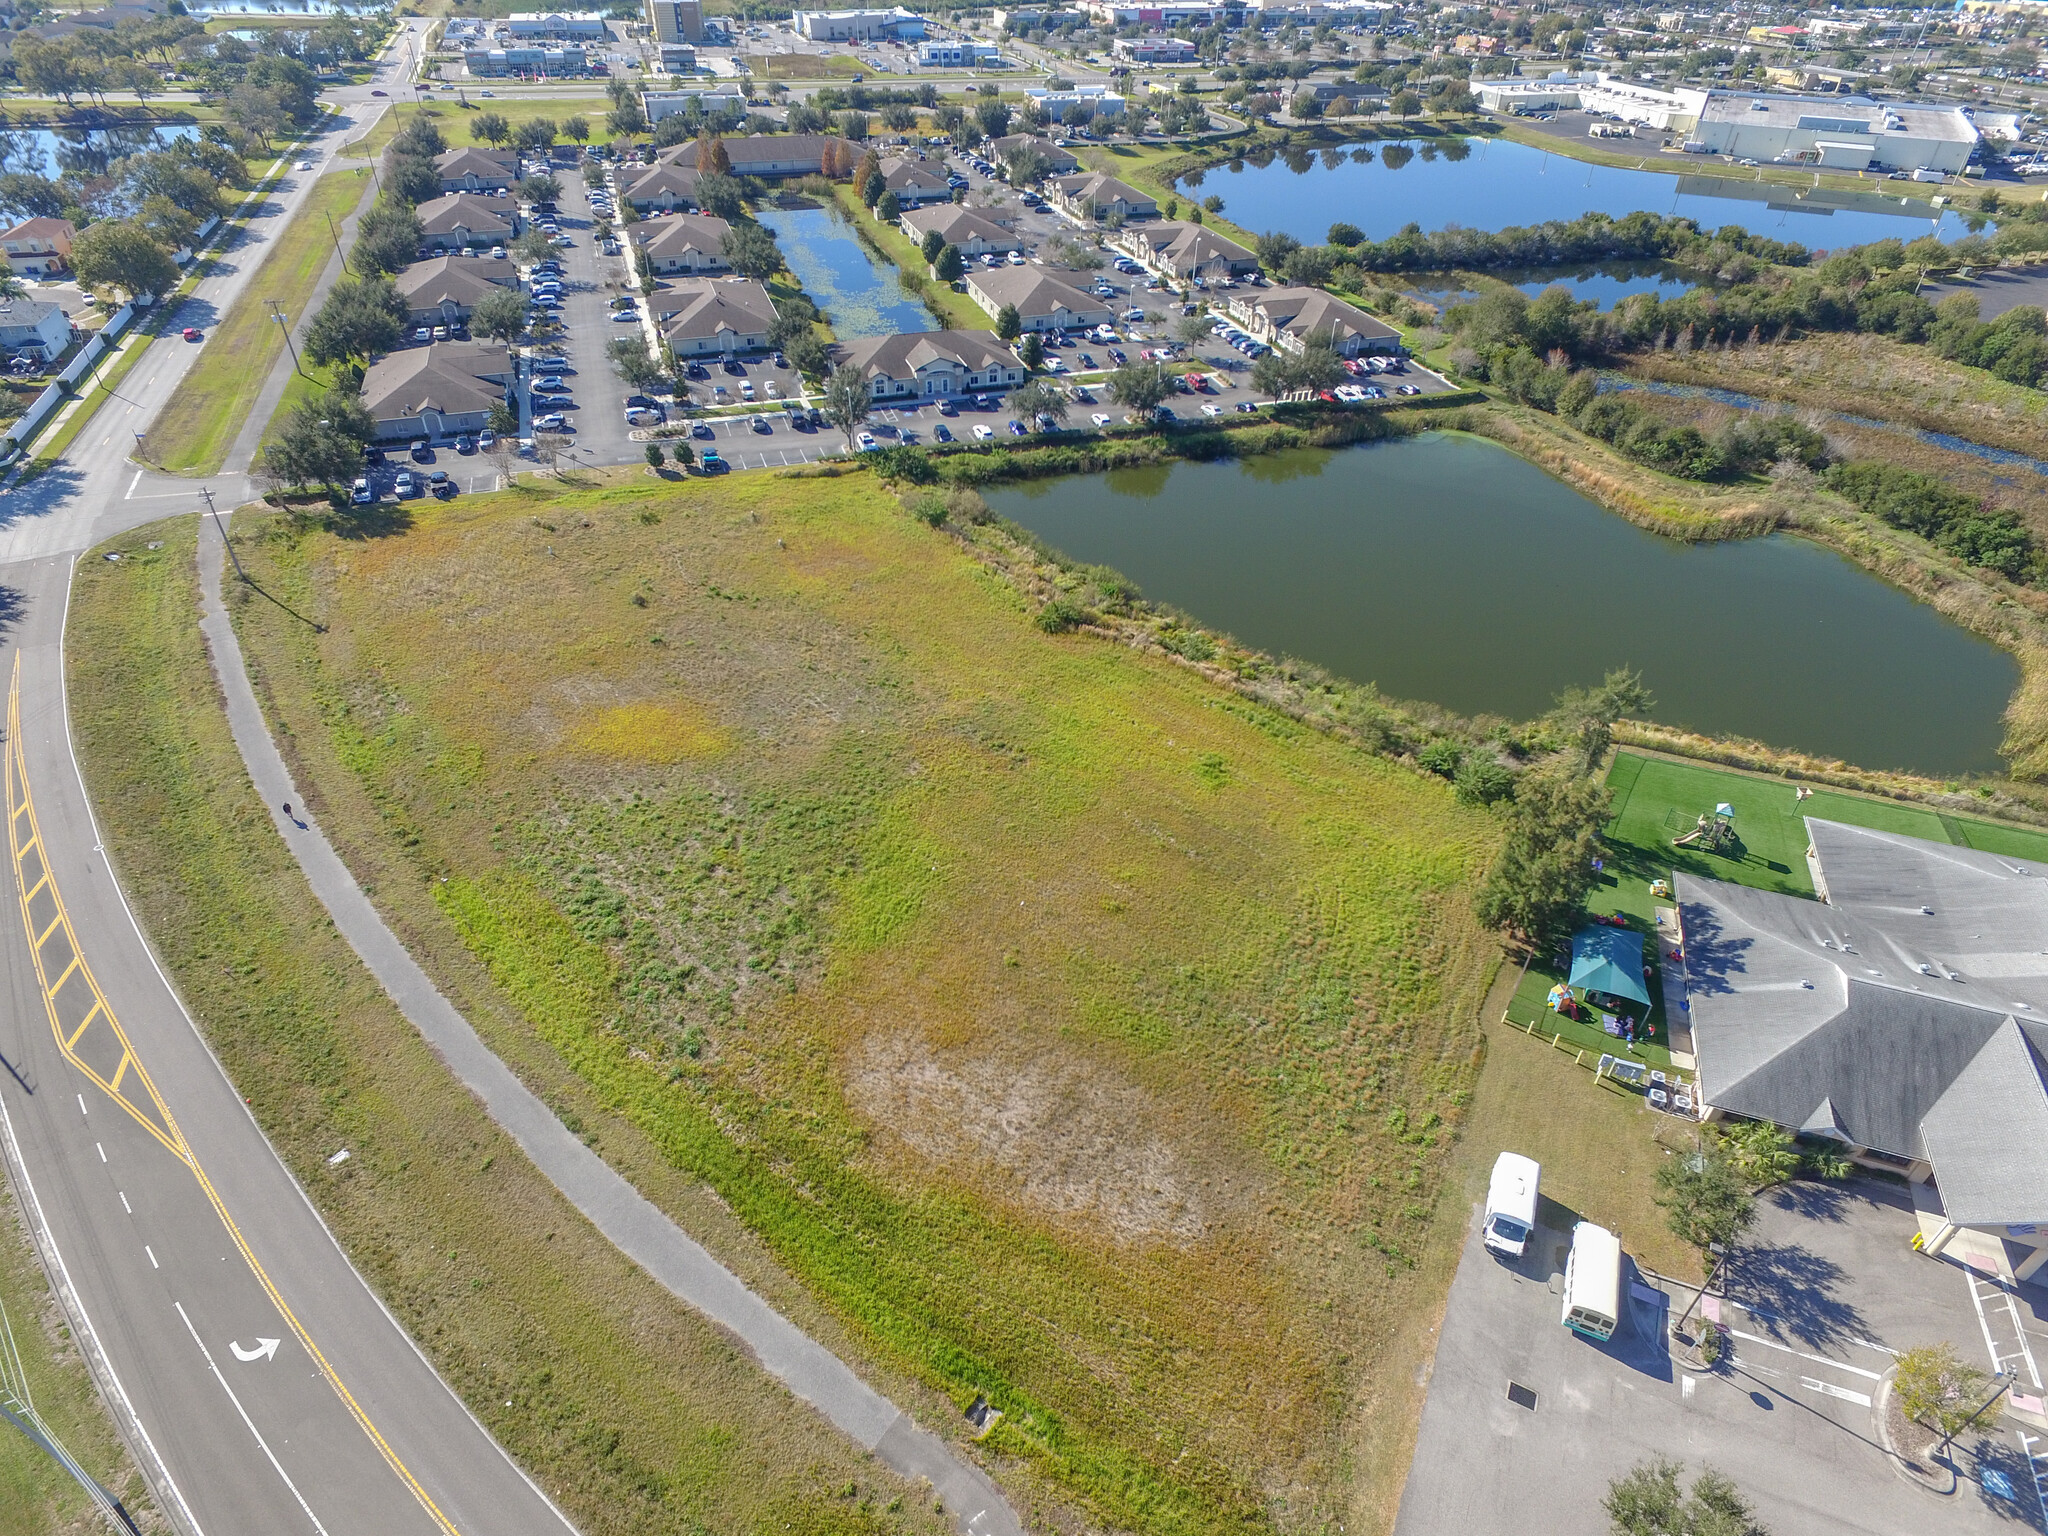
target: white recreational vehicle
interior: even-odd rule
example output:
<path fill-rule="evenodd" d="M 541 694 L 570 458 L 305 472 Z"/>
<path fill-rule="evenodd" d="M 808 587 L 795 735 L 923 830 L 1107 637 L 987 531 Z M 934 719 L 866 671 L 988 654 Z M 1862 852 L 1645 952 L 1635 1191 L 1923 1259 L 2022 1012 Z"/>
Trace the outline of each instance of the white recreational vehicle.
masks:
<path fill-rule="evenodd" d="M 1485 1246 L 1508 1257 L 1521 1257 L 1535 1228 L 1540 1172 L 1540 1167 L 1533 1159 L 1511 1152 L 1502 1152 L 1496 1160 L 1490 1180 L 1482 1232 Z"/>

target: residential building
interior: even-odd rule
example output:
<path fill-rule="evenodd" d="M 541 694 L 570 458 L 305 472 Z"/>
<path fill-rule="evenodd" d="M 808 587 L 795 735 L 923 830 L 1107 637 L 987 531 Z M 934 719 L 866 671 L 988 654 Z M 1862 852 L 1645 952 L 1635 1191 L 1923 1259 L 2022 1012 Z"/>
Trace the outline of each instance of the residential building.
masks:
<path fill-rule="evenodd" d="M 692 169 L 670 165 L 657 165 L 634 174 L 629 172 L 622 176 L 621 199 L 641 215 L 695 211 L 697 207 L 697 173 Z"/>
<path fill-rule="evenodd" d="M 471 258 L 444 256 L 415 263 L 393 278 L 394 285 L 407 306 L 413 325 L 453 325 L 467 321 L 478 298 L 496 288 L 517 288 L 517 275 L 509 261 L 481 261 Z"/>
<path fill-rule="evenodd" d="M 1331 346 L 1341 357 L 1354 358 L 1366 353 L 1397 354 L 1403 346 L 1398 329 L 1322 289 L 1307 287 L 1249 288 L 1232 294 L 1224 307 L 1248 333 L 1281 350 L 1299 352 L 1311 339 Z"/>
<path fill-rule="evenodd" d="M 899 6 L 895 8 L 820 12 L 798 10 L 792 14 L 793 29 L 813 42 L 878 41 L 920 41 L 925 35 L 925 18 Z"/>
<path fill-rule="evenodd" d="M 642 220 L 625 227 L 625 233 L 646 256 L 651 270 L 660 275 L 722 273 L 730 270 L 722 246 L 731 226 L 723 219 L 705 215 L 680 213 Z"/>
<path fill-rule="evenodd" d="M 435 158 L 443 192 L 500 192 L 508 190 L 518 178 L 518 157 L 516 151 L 487 149 L 479 146 L 466 146 L 446 151 Z"/>
<path fill-rule="evenodd" d="M 1086 329 L 1111 322 L 1113 314 L 1106 302 L 1077 286 L 1064 275 L 1030 265 L 969 271 L 965 279 L 968 294 L 991 316 L 996 316 L 1006 307 L 1015 307 L 1023 330 L 1044 332 Z"/>
<path fill-rule="evenodd" d="M 851 155 L 847 141 L 835 135 L 772 135 L 725 136 L 721 140 L 734 175 L 774 178 L 820 173 L 828 147 L 836 146 Z M 695 167 L 700 141 L 692 140 L 663 152 L 660 161 L 679 167 Z M 860 157 L 853 155 L 846 162 L 849 167 Z"/>
<path fill-rule="evenodd" d="M 516 367 L 504 346 L 490 343 L 446 342 L 395 352 L 371 364 L 364 377 L 361 399 L 376 423 L 376 437 L 381 440 L 418 438 L 441 439 L 481 430 L 488 425 L 491 407 L 508 399 Z"/>
<path fill-rule="evenodd" d="M 1782 96 L 1716 91 L 1708 99 L 1687 148 L 1745 159 L 1858 171 L 1870 169 L 1961 173 L 1978 143 L 1979 131 L 1965 108 L 1872 101 L 1866 97 Z"/>
<path fill-rule="evenodd" d="M 36 354 L 46 361 L 54 361 L 67 349 L 71 338 L 71 324 L 63 308 L 54 303 L 19 297 L 0 300 L 0 349 L 10 355 Z"/>
<path fill-rule="evenodd" d="M 766 287 L 753 279 L 684 279 L 657 291 L 650 300 L 664 338 L 678 356 L 735 356 L 768 348 L 768 333 L 777 316 Z"/>
<path fill-rule="evenodd" d="M 946 243 L 957 247 L 964 258 L 976 259 L 987 254 L 1005 255 L 1025 250 L 1025 240 L 984 212 L 948 202 L 928 208 L 908 209 L 899 221 L 909 238 L 921 246 L 927 234 L 935 230 Z"/>
<path fill-rule="evenodd" d="M 1104 173 L 1082 173 L 1057 178 L 1049 183 L 1049 197 L 1054 206 L 1076 220 L 1087 221 L 1112 218 L 1126 220 L 1155 217 L 1159 207 L 1154 199 Z"/>
<path fill-rule="evenodd" d="M 1005 61 L 998 46 L 966 39 L 948 39 L 924 42 L 920 45 L 918 63 L 925 67 L 1004 67 Z"/>
<path fill-rule="evenodd" d="M 1049 119 L 1063 121 L 1076 109 L 1084 110 L 1090 118 L 1101 116 L 1120 117 L 1125 109 L 1125 97 L 1100 85 L 1082 85 L 1059 90 L 1035 88 L 1026 92 L 1046 114 Z"/>
<path fill-rule="evenodd" d="M 1036 152 L 1045 162 L 1049 175 L 1067 175 L 1077 171 L 1079 164 L 1077 159 L 1061 145 L 1044 136 L 1025 134 L 1013 134 L 991 141 L 988 147 L 991 156 L 998 161 L 1004 160 L 1015 151 L 1028 148 Z"/>
<path fill-rule="evenodd" d="M 925 399 L 1012 388 L 1025 382 L 1026 371 L 1014 353 L 990 332 L 967 330 L 896 334 L 835 344 L 829 351 L 834 364 L 856 367 L 868 381 L 871 396 L 878 401 L 911 398 Z"/>
<path fill-rule="evenodd" d="M 603 41 L 609 33 L 603 13 L 584 13 L 533 15 L 511 15 L 496 24 L 499 30 L 515 40 L 525 41 L 545 39 L 585 41 Z"/>
<path fill-rule="evenodd" d="M 651 125 L 669 116 L 689 111 L 692 107 L 707 116 L 716 116 L 744 111 L 746 103 L 744 93 L 730 88 L 659 91 L 642 91 L 641 96 L 643 111 Z"/>
<path fill-rule="evenodd" d="M 1139 38 L 1119 38 L 1112 43 L 1112 51 L 1115 56 L 1132 63 L 1147 65 L 1186 65 L 1198 62 L 1199 54 L 1194 44 L 1183 39 L 1169 36 L 1151 36 Z"/>
<path fill-rule="evenodd" d="M 880 169 L 887 191 L 895 194 L 900 206 L 907 207 L 952 200 L 952 189 L 944 177 L 929 164 L 910 157 L 890 157 L 880 161 Z"/>
<path fill-rule="evenodd" d="M 1255 253 L 1202 225 L 1178 222 L 1162 222 L 1129 226 L 1117 232 L 1110 240 L 1111 247 L 1137 260 L 1160 277 L 1182 280 L 1198 277 L 1211 280 L 1247 275 L 1259 268 Z"/>
<path fill-rule="evenodd" d="M 704 39 L 702 0 L 647 0 L 647 12 L 654 37 L 658 43 L 701 43 Z"/>
<path fill-rule="evenodd" d="M 500 199 L 469 192 L 447 194 L 418 206 L 416 213 L 423 229 L 421 248 L 431 253 L 509 243 L 519 232 L 519 216 L 510 199 Z"/>
<path fill-rule="evenodd" d="M 1835 1143 L 1848 1155 L 1909 1178 L 1926 1250 L 2017 1281 L 2032 1278 L 2048 1260 L 2048 952 L 2048 864 L 1809 818 L 1807 864 L 1819 901 L 1679 874 L 1673 880 L 1679 913 L 1684 996 L 1700 1101 L 1709 1116 L 1736 1115 Z"/>
<path fill-rule="evenodd" d="M 46 216 L 28 219 L 0 234 L 0 250 L 4 250 L 9 267 L 16 276 L 48 276 L 67 270 L 72 241 L 76 233 L 75 226 L 68 220 Z"/>
<path fill-rule="evenodd" d="M 512 76 L 577 76 L 588 72 L 588 59 L 583 49 L 572 45 L 553 47 L 537 44 L 513 44 L 508 46 L 471 49 L 463 52 L 465 67 L 470 75 L 482 78 L 500 78 Z"/>

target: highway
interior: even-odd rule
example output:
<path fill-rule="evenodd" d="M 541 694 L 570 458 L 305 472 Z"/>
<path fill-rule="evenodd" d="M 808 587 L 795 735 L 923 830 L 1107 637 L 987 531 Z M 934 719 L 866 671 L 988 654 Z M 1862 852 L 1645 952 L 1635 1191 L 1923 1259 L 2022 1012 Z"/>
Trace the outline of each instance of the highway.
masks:
<path fill-rule="evenodd" d="M 357 1275 L 227 1079 L 157 964 L 109 869 L 68 736 L 62 650 L 69 573 L 77 553 L 124 529 L 198 506 L 197 485 L 141 472 L 121 452 L 180 384 L 202 347 L 180 345 L 172 335 L 156 341 L 61 462 L 0 497 L 0 688 L 6 689 L 5 801 L 16 897 L 0 915 L 6 1007 L 0 1018 L 0 1154 L 115 1420 L 173 1528 L 196 1536 L 454 1536 L 480 1532 L 564 1536 L 570 1525 L 473 1419 Z M 360 131 L 361 121 L 329 130 L 307 157 L 316 170 L 293 177 L 195 295 L 217 315 L 232 302 L 342 139 Z M 335 93 L 346 112 L 370 102 L 368 86 Z M 226 506 L 241 498 L 239 476 L 213 480 Z"/>

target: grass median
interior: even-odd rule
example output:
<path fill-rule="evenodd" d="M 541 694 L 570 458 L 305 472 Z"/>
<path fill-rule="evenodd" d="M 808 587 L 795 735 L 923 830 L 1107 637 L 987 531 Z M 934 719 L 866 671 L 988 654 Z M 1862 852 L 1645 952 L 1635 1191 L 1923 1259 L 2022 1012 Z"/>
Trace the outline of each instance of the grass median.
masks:
<path fill-rule="evenodd" d="M 286 345 L 283 330 L 271 317 L 274 305 L 286 314 L 289 326 L 297 326 L 334 248 L 328 220 L 338 222 L 360 202 L 368 178 L 364 171 L 338 171 L 322 176 L 298 211 L 274 237 L 257 271 L 215 327 L 197 364 L 146 432 L 138 457 L 169 472 L 199 475 L 216 473 Z"/>
<path fill-rule="evenodd" d="M 317 635 L 265 604 L 242 609 L 242 627 L 318 815 L 435 972 L 490 1017 L 514 1017 L 631 1128 L 605 1148 L 706 1184 L 881 1369 L 905 1373 L 961 1410 L 983 1397 L 1004 1415 L 983 1442 L 1025 1506 L 1044 1500 L 1076 1520 L 1135 1532 L 1251 1532 L 1354 1519 L 1353 1531 L 1387 1528 L 1401 1468 L 1377 1451 L 1402 1439 L 1418 1398 L 1403 1339 L 1425 1332 L 1442 1294 L 1424 1268 L 1437 1180 L 1476 1065 L 1478 1004 L 1498 951 L 1470 918 L 1470 884 L 1498 834 L 1441 783 L 1269 714 L 1183 664 L 1034 624 L 1035 602 L 989 563 L 1026 558 L 993 527 L 924 528 L 868 476 L 530 485 L 411 510 L 408 529 L 368 541 L 278 527 L 244 556 L 258 580 L 329 629 Z"/>
<path fill-rule="evenodd" d="M 69 623 L 71 716 L 91 792 L 101 808 L 126 807 L 108 848 L 176 985 L 269 1137 L 359 1269 L 470 1408 L 588 1536 L 686 1531 L 830 1531 L 836 1536 L 940 1536 L 944 1522 L 917 1496 L 769 1378 L 728 1337 L 646 1278 L 564 1202 L 423 1043 L 337 934 L 263 812 L 236 754 L 196 623 L 195 526 L 189 517 L 140 530 L 114 543 L 124 560 L 81 562 Z M 571 1128 L 602 1149 L 618 1134 L 560 1072 L 511 1052 L 511 1061 Z M 775 1299 L 775 1276 L 757 1260 L 742 1272 Z M 670 1189 L 671 1197 L 702 1204 L 701 1223 L 720 1219 L 699 1191 Z M 326 1158 L 339 1145 L 354 1153 L 338 1170 Z M 495 1046 L 493 1019 L 479 1013 L 474 1020 Z"/>

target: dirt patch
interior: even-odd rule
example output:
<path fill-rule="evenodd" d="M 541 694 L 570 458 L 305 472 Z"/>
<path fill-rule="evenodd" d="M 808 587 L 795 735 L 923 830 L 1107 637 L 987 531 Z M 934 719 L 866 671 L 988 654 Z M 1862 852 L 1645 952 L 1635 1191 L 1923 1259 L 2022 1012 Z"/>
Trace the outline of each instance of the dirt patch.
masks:
<path fill-rule="evenodd" d="M 944 1061 L 921 1041 L 900 1038 L 871 1040 L 848 1076 L 849 1095 L 858 1109 L 919 1157 L 941 1167 L 965 1171 L 1037 1210 L 1127 1243 L 1161 1239 L 1184 1245 L 1198 1240 L 1208 1225 L 1209 1212 L 1197 1177 L 1171 1143 L 1145 1129 L 1161 1120 L 1164 1111 L 1141 1089 L 1110 1080 L 1079 1062 L 1009 1064 L 986 1057 Z"/>

